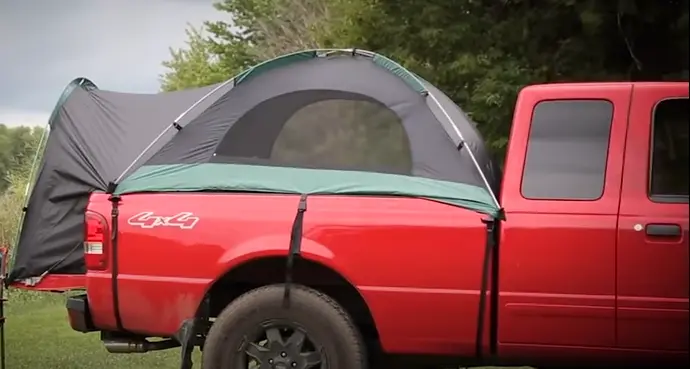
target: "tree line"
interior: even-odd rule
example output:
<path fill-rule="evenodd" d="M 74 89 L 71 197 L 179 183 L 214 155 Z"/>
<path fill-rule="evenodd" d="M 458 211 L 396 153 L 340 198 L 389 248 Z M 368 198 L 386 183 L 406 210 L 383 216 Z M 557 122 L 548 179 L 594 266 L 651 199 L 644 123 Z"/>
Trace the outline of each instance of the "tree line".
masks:
<path fill-rule="evenodd" d="M 308 0 L 223 0 L 215 4 L 216 10 L 226 14 L 227 21 L 206 22 L 202 28 L 188 30 L 187 47 L 173 50 L 170 59 L 163 63 L 169 69 L 162 77 L 162 89 L 168 91 L 206 85 L 223 81 L 258 62 L 289 52 L 310 48 L 363 48 L 389 56 L 440 88 L 471 116 L 493 150 L 500 155 L 506 144 L 515 100 L 520 87 L 543 82 L 600 81 L 688 80 L 688 0 Z"/>

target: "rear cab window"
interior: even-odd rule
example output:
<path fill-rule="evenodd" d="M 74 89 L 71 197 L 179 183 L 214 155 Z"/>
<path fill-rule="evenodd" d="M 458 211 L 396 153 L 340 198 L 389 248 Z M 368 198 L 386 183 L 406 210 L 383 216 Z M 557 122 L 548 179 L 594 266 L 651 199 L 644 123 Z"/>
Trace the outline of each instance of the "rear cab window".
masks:
<path fill-rule="evenodd" d="M 651 135 L 650 166 L 648 193 L 650 200 L 659 203 L 687 203 L 689 188 L 689 169 L 688 152 L 690 147 L 689 142 L 689 100 L 685 98 L 675 98 L 660 101 L 656 106 L 653 113 L 652 130 Z"/>
<path fill-rule="evenodd" d="M 617 214 L 619 204 L 632 85 L 627 83 L 591 84 L 571 84 L 567 83 L 528 87 L 521 91 L 516 107 L 504 172 L 501 202 L 507 213 L 520 212 L 536 214 Z"/>
<path fill-rule="evenodd" d="M 603 196 L 614 106 L 609 100 L 556 100 L 539 102 L 534 109 L 529 134 L 521 187 L 522 196 L 526 199 L 535 200 L 595 201 Z"/>

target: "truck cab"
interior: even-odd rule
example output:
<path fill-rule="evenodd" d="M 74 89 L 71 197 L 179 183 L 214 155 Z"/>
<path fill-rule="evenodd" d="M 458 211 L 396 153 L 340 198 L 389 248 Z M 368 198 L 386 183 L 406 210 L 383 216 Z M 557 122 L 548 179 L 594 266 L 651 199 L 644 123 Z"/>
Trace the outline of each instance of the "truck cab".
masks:
<path fill-rule="evenodd" d="M 500 248 L 500 313 L 498 317 L 500 351 L 506 355 L 596 357 L 603 355 L 660 354 L 688 356 L 688 187 L 688 83 L 610 83 L 606 84 L 558 84 L 528 87 L 521 92 L 517 103 L 503 179 L 501 202 L 508 218 L 502 225 Z"/>

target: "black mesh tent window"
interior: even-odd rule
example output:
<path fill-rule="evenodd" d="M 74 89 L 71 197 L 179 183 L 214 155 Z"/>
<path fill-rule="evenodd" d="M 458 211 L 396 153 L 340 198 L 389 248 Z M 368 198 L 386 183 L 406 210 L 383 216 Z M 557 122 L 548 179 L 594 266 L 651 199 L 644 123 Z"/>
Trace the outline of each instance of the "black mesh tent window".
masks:
<path fill-rule="evenodd" d="M 255 163 L 259 164 L 308 168 L 373 171 L 387 173 L 412 174 L 412 159 L 408 137 L 397 114 L 378 101 L 367 96 L 339 91 L 327 91 L 309 90 L 280 95 L 259 104 L 241 117 L 228 131 L 218 145 L 211 162 Z"/>

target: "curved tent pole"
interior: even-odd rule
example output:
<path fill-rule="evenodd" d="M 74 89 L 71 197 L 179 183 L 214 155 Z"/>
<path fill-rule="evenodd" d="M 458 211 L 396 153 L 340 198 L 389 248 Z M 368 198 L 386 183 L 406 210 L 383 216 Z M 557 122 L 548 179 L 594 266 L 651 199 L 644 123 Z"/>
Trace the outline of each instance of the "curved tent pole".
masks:
<path fill-rule="evenodd" d="M 497 209 L 501 208 L 497 198 L 494 193 L 490 185 L 475 156 L 470 148 L 466 146 L 466 149 L 475 167 L 478 171 L 482 180 L 494 203 Z M 460 138 L 461 142 L 465 141 L 462 134 L 452 119 L 447 112 L 434 95 L 434 94 L 427 90 L 428 95 L 434 102 L 444 115 L 445 118 L 450 122 L 459 138 Z M 413 78 L 417 80 L 419 83 L 423 83 L 414 74 Z"/>
<path fill-rule="evenodd" d="M 51 129 L 57 119 L 60 110 L 69 98 L 75 89 L 81 88 L 87 91 L 93 90 L 98 88 L 92 81 L 84 77 L 80 77 L 72 80 L 63 90 L 48 120 L 45 125 L 36 151 L 33 158 L 28 180 L 24 190 L 22 212 L 17 224 L 15 238 L 15 246 L 10 256 L 8 267 L 12 267 L 14 264 L 16 246 L 20 236 L 22 226 L 25 216 L 25 212 L 28 205 L 30 194 L 37 172 L 38 159 L 43 153 Z"/>
<path fill-rule="evenodd" d="M 168 132 L 171 127 L 179 126 L 179 121 L 184 117 L 192 110 L 206 99 L 217 91 L 225 86 L 234 80 L 234 78 L 226 81 L 220 84 L 216 87 L 203 96 L 184 111 L 175 119 L 171 125 L 169 125 L 157 135 L 155 139 L 150 142 L 144 149 L 123 171 L 116 179 L 114 183 L 115 184 L 119 183 L 126 174 L 131 170 L 134 165 L 138 163 L 141 159 L 160 139 L 162 137 Z"/>
<path fill-rule="evenodd" d="M 384 58 L 405 72 L 417 83 L 422 86 L 426 85 L 416 74 L 412 73 L 397 62 L 377 53 L 369 51 L 352 48 L 353 49 L 333 49 L 325 50 L 327 54 L 339 52 L 346 52 L 367 57 L 373 57 L 378 56 Z M 500 205 L 484 173 L 481 169 L 477 160 L 473 152 L 468 148 L 466 148 L 469 155 L 483 182 L 493 201 L 495 206 L 500 209 Z M 425 91 L 442 113 L 446 119 L 450 122 L 461 142 L 464 142 L 464 137 L 453 120 L 442 105 L 438 100 L 433 93 L 425 89 Z"/>
<path fill-rule="evenodd" d="M 477 160 L 473 152 L 467 147 L 467 151 L 485 186 L 490 195 L 495 206 L 500 210 L 500 205 L 484 173 L 481 169 Z M 464 137 L 453 120 L 442 105 L 434 95 L 433 93 L 425 89 L 425 91 L 442 113 L 446 119 L 450 122 L 461 142 L 464 142 Z M 389 61 L 402 70 L 408 73 L 408 74 L 414 81 L 422 86 L 426 85 L 416 74 L 412 73 L 394 60 L 386 58 Z M 373 56 L 377 55 L 385 58 L 384 56 L 374 53 L 370 55 L 362 53 L 365 56 Z M 353 53 L 360 50 L 352 49 Z"/>
<path fill-rule="evenodd" d="M 231 83 L 236 83 L 237 78 L 244 77 L 260 66 L 277 59 L 303 53 L 312 52 L 316 53 L 320 51 L 348 51 L 345 49 L 314 49 L 312 50 L 306 50 L 283 55 L 277 58 L 270 59 L 261 63 L 255 65 L 247 69 L 242 71 L 233 77 L 220 84 L 215 88 L 203 96 L 184 111 L 174 120 L 172 124 L 168 126 L 162 131 L 154 139 L 125 169 L 115 180 L 113 184 L 118 184 L 124 177 L 159 140 L 168 132 L 171 127 L 179 126 L 179 121 L 197 106 L 220 89 Z"/>

